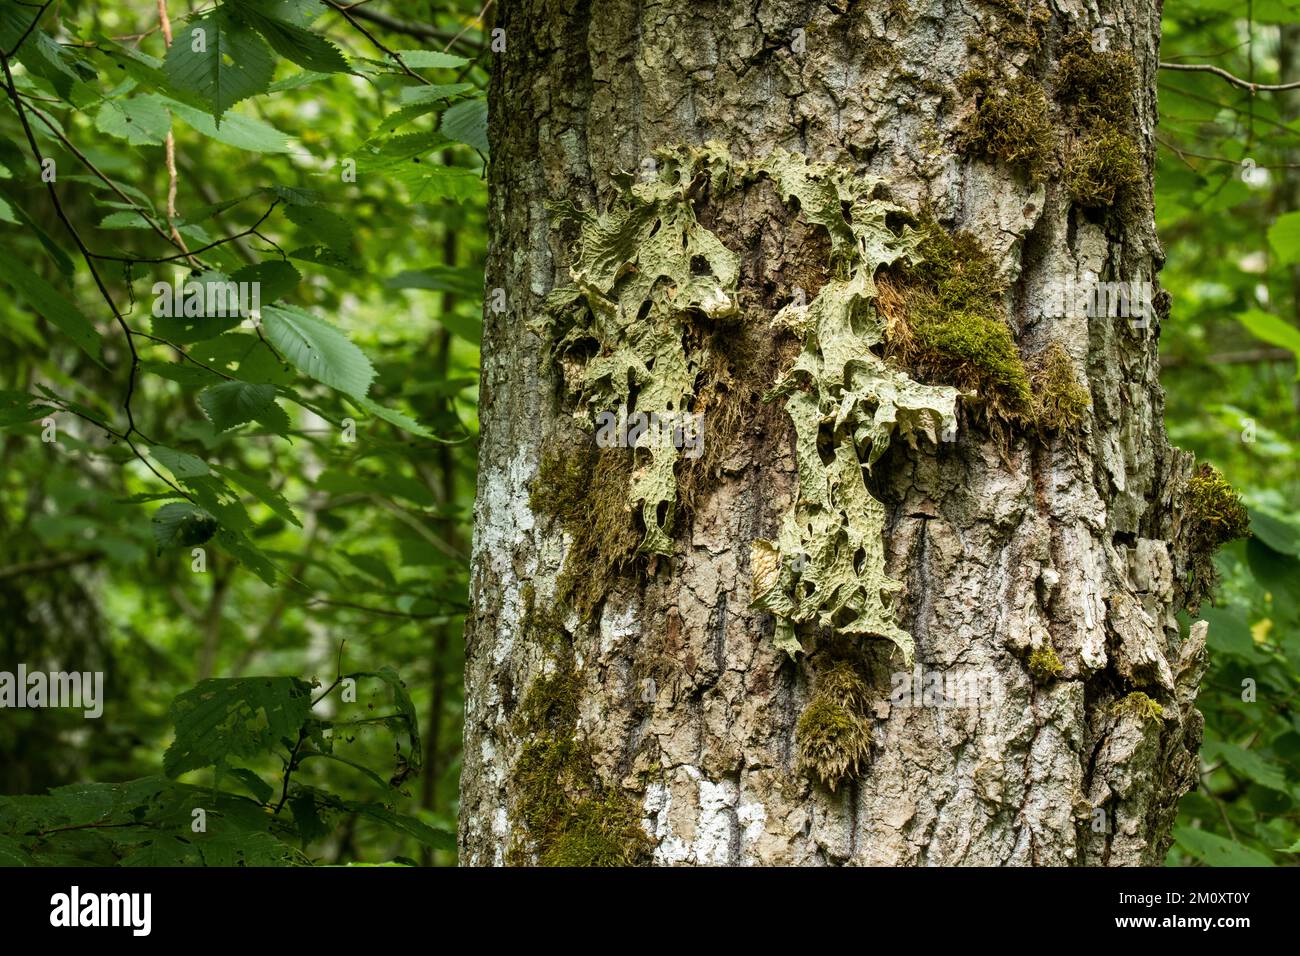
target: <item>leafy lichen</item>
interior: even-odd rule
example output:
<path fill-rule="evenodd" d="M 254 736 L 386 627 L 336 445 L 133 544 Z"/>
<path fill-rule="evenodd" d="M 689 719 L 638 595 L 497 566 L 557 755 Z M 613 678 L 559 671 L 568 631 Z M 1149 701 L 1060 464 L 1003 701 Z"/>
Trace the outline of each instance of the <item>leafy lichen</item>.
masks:
<path fill-rule="evenodd" d="M 739 259 L 696 220 L 692 197 L 702 181 L 699 175 L 704 154 L 683 148 L 662 150 L 655 154 L 654 174 L 636 181 L 629 173 L 615 179 L 620 189 L 611 207 L 602 213 L 563 203 L 555 205 L 562 218 L 579 226 L 570 268 L 573 284 L 550 294 L 544 322 L 555 339 L 557 356 L 583 359 L 569 367 L 572 388 L 579 394 L 578 417 L 589 423 L 599 413 L 626 406 L 630 413 L 676 414 L 691 412 L 698 366 L 683 340 L 692 316 L 720 319 L 735 313 Z M 640 516 L 645 535 L 637 550 L 646 554 L 671 554 L 679 449 L 670 442 L 656 441 L 649 430 L 638 439 L 628 492 L 630 503 Z"/>
<path fill-rule="evenodd" d="M 784 197 L 796 200 L 804 217 L 829 233 L 832 275 L 810 303 L 791 302 L 776 315 L 774 325 L 793 331 L 803 341 L 803 349 L 771 394 L 782 399 L 795 428 L 798 493 L 795 506 L 783 519 L 776 541 L 755 540 L 751 552 L 754 605 L 777 616 L 777 644 L 793 655 L 800 649 L 796 627 L 812 623 L 845 635 L 882 637 L 896 643 L 910 665 L 913 640 L 896 622 L 891 600 L 902 584 L 886 575 L 883 539 L 886 509 L 867 489 L 866 476 L 897 434 L 912 442 L 920 432 L 937 441 L 937 431 L 955 427 L 955 388 L 919 384 L 875 353 L 883 344 L 883 322 L 874 305 L 876 270 L 907 256 L 915 256 L 918 238 L 910 226 L 898 235 L 887 225 L 887 217 L 902 211 L 872 196 L 880 181 L 779 151 L 761 163 L 749 166 L 748 175 L 768 175 Z"/>
<path fill-rule="evenodd" d="M 871 724 L 868 709 L 869 688 L 850 663 L 841 660 L 817 676 L 816 690 L 800 717 L 796 730 L 799 767 L 803 772 L 819 780 L 833 792 L 844 779 L 858 776 L 866 766 L 870 758 Z"/>
<path fill-rule="evenodd" d="M 883 341 L 882 321 L 872 305 L 875 270 L 916 252 L 917 237 L 909 227 L 900 236 L 886 224 L 886 216 L 903 211 L 872 197 L 879 181 L 779 151 L 757 162 L 733 162 L 723 147 L 712 142 L 704 147 L 660 149 L 649 181 L 617 180 L 622 190 L 606 213 L 559 207 L 579 228 L 570 271 L 575 285 L 552 293 L 540 328 L 551 336 L 570 385 L 579 397 L 579 416 L 620 405 L 652 411 L 693 411 L 703 357 L 687 348 L 688 332 L 704 321 L 724 320 L 737 312 L 738 258 L 696 220 L 694 199 L 706 185 L 718 193 L 764 176 L 829 236 L 829 277 L 811 302 L 791 302 L 774 321 L 802 338 L 803 350 L 770 395 L 782 398 L 796 431 L 799 495 L 775 542 L 756 541 L 753 552 L 755 605 L 778 616 L 778 644 L 792 654 L 799 649 L 795 626 L 812 622 L 844 634 L 887 637 L 911 660 L 912 638 L 895 623 L 890 598 L 902 585 L 884 573 L 884 507 L 867 491 L 865 475 L 897 433 L 911 441 L 917 434 L 955 427 L 955 388 L 919 384 L 876 354 Z M 678 450 L 671 447 L 637 447 L 625 497 L 645 528 L 640 553 L 669 554 L 676 501 Z M 567 504 L 551 507 L 574 535 L 573 553 L 601 555 L 611 528 L 600 534 L 591 516 L 614 510 L 603 506 L 584 510 L 572 493 L 584 476 L 568 466 L 557 471 Z M 585 561 L 566 564 L 561 590 L 589 610 L 600 596 L 580 591 L 576 577 L 585 568 L 593 588 L 604 586 Z M 544 507 L 553 492 L 535 486 L 536 504 Z"/>

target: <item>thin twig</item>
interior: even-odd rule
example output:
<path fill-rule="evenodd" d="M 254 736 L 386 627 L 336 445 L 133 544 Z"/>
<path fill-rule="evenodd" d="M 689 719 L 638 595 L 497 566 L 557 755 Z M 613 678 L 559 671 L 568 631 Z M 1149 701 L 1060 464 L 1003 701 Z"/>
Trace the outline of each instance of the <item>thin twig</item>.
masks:
<path fill-rule="evenodd" d="M 1159 62 L 1159 68 L 1167 70 L 1185 72 L 1205 72 L 1213 74 L 1237 86 L 1253 92 L 1277 92 L 1295 89 L 1300 89 L 1300 81 L 1280 84 L 1261 84 L 1242 79 L 1219 67 L 1207 64 L 1180 64 L 1164 62 Z"/>

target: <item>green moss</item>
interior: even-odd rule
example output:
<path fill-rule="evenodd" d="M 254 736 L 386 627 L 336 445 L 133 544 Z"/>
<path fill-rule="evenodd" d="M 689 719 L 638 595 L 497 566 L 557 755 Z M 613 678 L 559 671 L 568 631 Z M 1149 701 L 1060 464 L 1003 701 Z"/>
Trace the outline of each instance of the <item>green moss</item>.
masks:
<path fill-rule="evenodd" d="M 580 687 L 570 656 L 562 661 L 553 673 L 535 678 L 512 723 L 515 733 L 526 739 L 511 774 L 512 791 L 516 796 L 516 812 L 527 828 L 529 839 L 518 841 L 510 850 L 509 863 L 526 866 L 533 854 L 540 866 L 628 866 L 643 862 L 652 845 L 640 826 L 637 803 L 601 783 L 589 747 L 576 736 Z"/>
<path fill-rule="evenodd" d="M 1112 706 L 1116 714 L 1126 712 L 1131 713 L 1143 719 L 1158 722 L 1163 719 L 1164 710 L 1162 706 L 1146 694 L 1141 692 L 1133 692 Z"/>
<path fill-rule="evenodd" d="M 1250 521 L 1248 512 L 1228 482 L 1213 466 L 1203 463 L 1187 484 L 1183 504 L 1191 532 L 1190 550 L 1203 554 L 1211 554 L 1226 543 L 1250 535 Z"/>
<path fill-rule="evenodd" d="M 1066 350 L 1058 342 L 1052 342 L 1032 378 L 1032 388 L 1036 421 L 1039 427 L 1047 431 L 1060 433 L 1074 431 L 1082 424 L 1091 405 L 1088 390 L 1076 381 L 1073 365 Z"/>
<path fill-rule="evenodd" d="M 1216 469 L 1204 462 L 1187 482 L 1181 498 L 1181 539 L 1184 545 L 1186 558 L 1182 579 L 1186 608 L 1193 614 L 1198 613 L 1202 600 L 1211 594 L 1219 578 L 1212 557 L 1218 549 L 1234 539 L 1250 536 L 1250 516 L 1230 485 Z"/>
<path fill-rule="evenodd" d="M 1124 220 L 1131 219 L 1141 208 L 1141 199 L 1146 179 L 1146 164 L 1132 136 L 1111 123 L 1099 122 L 1094 124 L 1075 142 L 1068 162 L 1066 175 L 1071 198 L 1083 208 L 1098 210 L 1113 210 Z"/>
<path fill-rule="evenodd" d="M 1030 673 L 1039 683 L 1047 683 L 1056 679 L 1061 675 L 1064 669 L 1063 665 L 1051 644 L 1045 643 L 1032 651 L 1028 657 L 1027 666 Z"/>
<path fill-rule="evenodd" d="M 992 85 L 985 74 L 974 71 L 963 76 L 961 84 L 966 91 L 976 93 L 976 109 L 964 122 L 959 133 L 958 148 L 963 154 L 1002 164 L 1017 170 L 1035 184 L 1041 179 L 1054 157 L 1054 134 L 1050 120 L 1047 96 L 1040 84 L 1024 75 L 997 85 Z"/>
<path fill-rule="evenodd" d="M 1030 421 L 1033 409 L 1029 378 L 1010 328 L 1002 317 L 1005 287 L 994 262 L 970 233 L 950 234 L 931 219 L 920 223 L 922 263 L 895 268 L 898 286 L 882 280 L 878 306 L 886 314 L 889 349 L 893 356 L 925 381 L 940 382 L 977 395 L 992 420 L 1009 423 Z"/>
<path fill-rule="evenodd" d="M 1062 41 L 1056 87 L 1057 99 L 1084 125 L 1097 121 L 1123 126 L 1131 125 L 1133 118 L 1133 99 L 1138 68 L 1131 55 L 1118 51 L 1094 51 L 1091 38 L 1087 33 L 1073 33 Z"/>
<path fill-rule="evenodd" d="M 633 452 L 627 449 L 598 449 L 590 436 L 576 430 L 556 436 L 544 447 L 538 473 L 531 486 L 530 505 L 534 512 L 560 522 L 570 537 L 570 547 L 556 587 L 558 603 L 576 608 L 584 620 L 590 620 L 597 606 L 602 602 L 612 581 L 632 566 L 642 535 L 628 500 Z"/>
<path fill-rule="evenodd" d="M 869 688 L 849 662 L 840 661 L 817 677 L 816 690 L 800 717 L 796 730 L 799 767 L 834 791 L 843 780 L 856 777 L 864 770 L 870 759 L 871 723 L 868 711 Z"/>
<path fill-rule="evenodd" d="M 1085 209 L 1114 212 L 1123 221 L 1129 221 L 1142 210 L 1146 184 L 1146 165 L 1135 135 L 1134 97 L 1137 66 L 1131 55 L 1118 51 L 1093 51 L 1089 34 L 1076 32 L 1062 40 L 1060 64 L 1056 80 L 1056 99 L 1061 103 L 1068 126 L 1075 131 L 1067 147 L 1066 180 L 1072 199 Z"/>

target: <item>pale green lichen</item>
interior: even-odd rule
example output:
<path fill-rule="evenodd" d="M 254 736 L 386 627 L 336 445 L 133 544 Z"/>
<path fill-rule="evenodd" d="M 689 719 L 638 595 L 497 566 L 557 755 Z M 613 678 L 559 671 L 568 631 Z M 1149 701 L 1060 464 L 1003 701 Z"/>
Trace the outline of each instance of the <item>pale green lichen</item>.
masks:
<path fill-rule="evenodd" d="M 883 321 L 874 306 L 876 269 L 916 253 L 917 233 L 906 227 L 899 236 L 886 223 L 887 216 L 902 211 L 872 196 L 879 181 L 778 151 L 758 168 L 776 183 L 783 197 L 796 199 L 805 218 L 829 231 L 834 273 L 811 303 L 786 305 L 773 322 L 800 335 L 804 348 L 772 393 L 783 400 L 795 427 L 798 494 L 795 506 L 784 518 L 776 541 L 755 540 L 751 553 L 754 606 L 771 611 L 778 617 L 777 644 L 792 655 L 801 649 L 796 626 L 810 623 L 848 635 L 883 637 L 897 644 L 909 666 L 913 655 L 913 638 L 897 625 L 891 599 L 903 585 L 886 574 L 884 546 L 885 508 L 867 489 L 866 475 L 898 433 L 912 443 L 919 432 L 937 442 L 937 432 L 956 427 L 954 387 L 921 385 L 875 354 L 883 341 Z"/>
<path fill-rule="evenodd" d="M 735 313 L 739 258 L 697 222 L 691 200 L 704 154 L 680 148 L 656 152 L 655 175 L 638 182 L 628 173 L 615 179 L 620 190 L 612 206 L 602 214 L 563 203 L 553 206 L 563 219 L 579 225 L 570 268 L 573 285 L 550 294 L 544 323 L 557 340 L 557 355 L 596 348 L 575 372 L 573 386 L 580 396 L 578 416 L 588 423 L 599 413 L 625 407 L 631 413 L 676 414 L 690 412 L 698 368 L 682 341 L 692 312 L 715 320 Z M 628 495 L 632 506 L 639 511 L 646 532 L 638 551 L 648 554 L 671 554 L 676 495 L 675 469 L 681 450 L 647 432 L 639 438 Z"/>
<path fill-rule="evenodd" d="M 622 191 L 604 214 L 557 206 L 579 228 L 571 269 L 574 285 L 551 294 L 541 329 L 553 337 L 569 383 L 580 398 L 578 416 L 623 405 L 650 411 L 690 411 L 700 365 L 684 346 L 684 335 L 695 316 L 717 321 L 736 313 L 739 259 L 697 221 L 692 202 L 706 182 L 717 193 L 764 176 L 829 236 L 831 276 L 811 302 L 791 302 L 773 322 L 801 337 L 804 349 L 768 397 L 782 399 L 795 428 L 799 489 L 796 505 L 783 521 L 776 541 L 756 541 L 753 546 L 754 605 L 777 616 L 777 644 L 792 655 L 800 649 L 796 627 L 811 623 L 847 635 L 883 637 L 896 643 L 910 665 L 913 641 L 896 623 L 891 600 L 902 584 L 886 575 L 884 548 L 885 508 L 868 492 L 865 473 L 883 454 L 895 433 L 913 442 L 917 434 L 955 428 L 956 388 L 920 384 L 876 354 L 883 346 L 883 323 L 873 305 L 876 269 L 917 253 L 918 235 L 909 227 L 895 233 L 885 219 L 904 210 L 872 197 L 880 181 L 782 151 L 755 162 L 733 162 L 722 145 L 711 143 L 702 148 L 681 147 L 657 151 L 655 175 L 648 181 L 619 178 Z M 678 449 L 639 446 L 627 496 L 646 528 L 641 553 L 671 554 Z"/>

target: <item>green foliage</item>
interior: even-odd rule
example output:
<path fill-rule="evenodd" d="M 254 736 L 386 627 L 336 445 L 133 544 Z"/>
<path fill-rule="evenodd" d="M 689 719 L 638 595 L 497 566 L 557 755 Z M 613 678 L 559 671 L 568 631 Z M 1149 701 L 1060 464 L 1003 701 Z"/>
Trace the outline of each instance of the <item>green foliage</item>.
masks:
<path fill-rule="evenodd" d="M 0 431 L 6 469 L 0 481 L 0 611 L 7 621 L 45 622 L 0 638 L 4 657 L 105 670 L 111 732 L 92 732 L 54 712 L 30 713 L 0 731 L 5 792 L 46 792 L 77 781 L 148 778 L 167 750 L 168 769 L 192 765 L 249 796 L 219 798 L 273 826 L 211 829 L 202 850 L 187 848 L 180 782 L 132 805 L 164 838 L 129 845 L 119 819 L 50 838 L 58 854 L 85 845 L 87 862 L 214 862 L 304 863 L 402 859 L 452 863 L 460 731 L 461 625 L 467 590 L 468 515 L 472 499 L 483 262 L 483 32 L 467 2 L 434 17 L 454 45 L 389 55 L 412 40 L 377 23 L 358 28 L 316 0 L 222 0 L 188 10 L 173 2 L 169 45 L 155 5 L 74 2 L 0 6 L 0 45 L 13 77 L 0 94 L 0 245 L 0 287 Z M 388 703 L 361 714 L 324 702 L 308 717 L 280 693 L 302 682 L 257 683 L 249 672 L 309 673 L 334 666 L 330 649 L 343 636 L 362 654 L 390 657 L 416 678 L 410 696 L 385 672 L 357 679 Z M 156 289 L 259 282 L 260 307 L 236 314 L 212 306 L 166 308 Z M 267 791 L 305 728 L 285 802 Z M 173 698 L 188 729 L 168 749 L 167 703 Z M 15 852 L 45 862 L 47 851 L 23 841 Z M 410 104 L 399 128 L 384 121 Z"/>
<path fill-rule="evenodd" d="M 55 788 L 46 796 L 0 797 L 0 860 L 8 865 L 145 866 L 296 866 L 314 863 L 306 848 L 333 834 L 328 821 L 344 814 L 357 814 L 430 847 L 446 850 L 454 847 L 453 835 L 388 807 L 410 768 L 397 736 L 397 772 L 389 782 L 369 768 L 333 753 L 350 729 L 362 724 L 389 728 L 395 736 L 405 729 L 418 763 L 419 741 L 413 708 L 394 672 L 388 671 L 350 675 L 346 680 L 378 678 L 392 689 L 396 711 L 376 717 L 330 720 L 313 717 L 312 710 L 329 692 L 312 701 L 310 684 L 291 677 L 208 680 L 175 698 L 170 709 L 176 738 L 164 757 L 165 777 L 148 777 L 121 784 L 78 784 Z M 378 799 L 352 802 L 298 780 L 303 763 L 313 755 L 339 760 L 375 783 Z M 281 784 L 274 788 L 250 768 L 230 764 L 229 760 L 252 761 L 281 753 Z M 216 768 L 211 788 L 175 782 L 181 774 L 207 767 Z M 224 779 L 233 779 L 253 794 L 253 799 L 216 788 Z"/>

